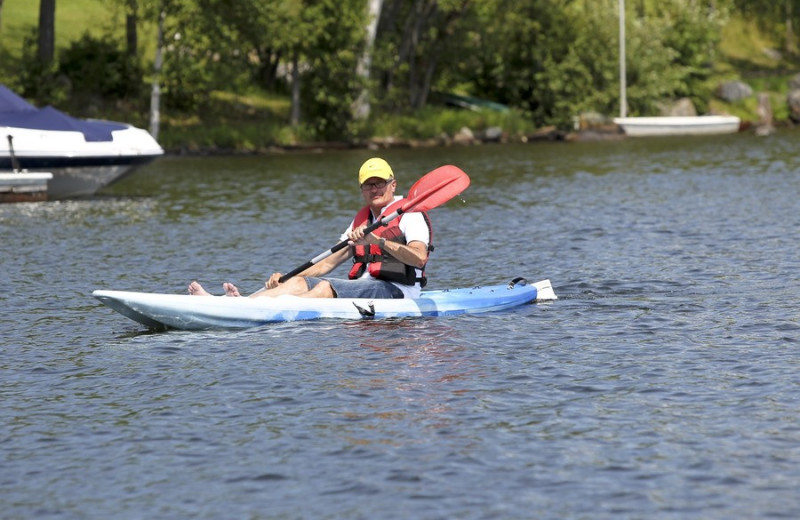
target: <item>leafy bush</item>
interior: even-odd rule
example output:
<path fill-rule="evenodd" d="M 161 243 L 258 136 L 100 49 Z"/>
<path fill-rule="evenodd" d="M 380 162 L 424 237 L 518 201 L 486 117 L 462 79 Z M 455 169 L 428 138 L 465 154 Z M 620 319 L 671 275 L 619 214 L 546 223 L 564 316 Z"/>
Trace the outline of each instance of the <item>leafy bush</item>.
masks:
<path fill-rule="evenodd" d="M 32 29 L 24 39 L 22 58 L 19 63 L 19 70 L 16 83 L 21 95 L 38 105 L 52 104 L 56 105 L 64 101 L 68 96 L 67 88 L 63 81 L 58 81 L 58 74 L 55 64 L 43 65 L 38 59 L 36 52 L 38 46 L 36 29 Z M 13 82 L 8 82 L 8 86 L 15 86 Z"/>
<path fill-rule="evenodd" d="M 125 52 L 121 43 L 108 36 L 96 37 L 86 33 L 59 54 L 58 73 L 68 79 L 74 97 L 81 98 L 97 96 L 113 100 L 137 98 L 143 93 L 142 71 L 138 61 Z"/>

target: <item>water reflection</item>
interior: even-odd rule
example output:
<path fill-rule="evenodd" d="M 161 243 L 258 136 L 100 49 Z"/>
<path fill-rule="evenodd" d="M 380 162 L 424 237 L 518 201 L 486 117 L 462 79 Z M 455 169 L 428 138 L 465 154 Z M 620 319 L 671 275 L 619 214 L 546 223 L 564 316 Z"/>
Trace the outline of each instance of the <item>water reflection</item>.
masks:
<path fill-rule="evenodd" d="M 348 322 L 341 325 L 345 336 L 351 337 L 358 350 L 349 351 L 352 368 L 343 370 L 336 380 L 337 391 L 349 396 L 348 405 L 333 415 L 333 419 L 338 422 L 337 430 L 350 446 L 390 443 L 394 447 L 430 442 L 429 435 L 452 434 L 451 427 L 457 421 L 455 415 L 460 406 L 455 404 L 471 392 L 470 388 L 481 373 L 479 361 L 462 345 L 458 331 L 448 320 L 414 319 Z"/>

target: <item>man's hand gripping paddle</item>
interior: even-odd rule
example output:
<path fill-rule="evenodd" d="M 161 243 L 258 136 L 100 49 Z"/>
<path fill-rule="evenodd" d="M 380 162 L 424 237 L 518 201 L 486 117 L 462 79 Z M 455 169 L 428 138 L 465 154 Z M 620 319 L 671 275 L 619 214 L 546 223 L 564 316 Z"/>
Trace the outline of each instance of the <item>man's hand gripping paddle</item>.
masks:
<path fill-rule="evenodd" d="M 390 222 L 404 213 L 415 211 L 428 211 L 447 202 L 464 191 L 470 185 L 470 180 L 466 173 L 454 165 L 444 165 L 428 173 L 418 180 L 410 189 L 407 197 L 392 204 L 386 210 L 383 217 L 375 222 L 364 230 L 365 235 L 374 231 L 380 227 L 385 226 Z M 281 283 L 300 273 L 348 245 L 348 240 L 343 240 L 333 247 L 281 277 L 279 281 Z"/>

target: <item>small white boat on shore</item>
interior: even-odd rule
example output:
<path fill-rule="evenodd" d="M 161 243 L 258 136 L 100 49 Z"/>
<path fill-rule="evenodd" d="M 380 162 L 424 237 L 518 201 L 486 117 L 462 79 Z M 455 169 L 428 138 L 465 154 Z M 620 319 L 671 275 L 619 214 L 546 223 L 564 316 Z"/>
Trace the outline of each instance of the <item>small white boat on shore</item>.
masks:
<path fill-rule="evenodd" d="M 637 117 L 628 117 L 625 32 L 625 0 L 618 0 L 619 18 L 620 117 L 614 118 L 613 122 L 624 131 L 626 135 L 633 137 L 705 135 L 730 134 L 738 132 L 742 121 L 737 116 L 717 115 L 704 115 Z"/>
<path fill-rule="evenodd" d="M 706 116 L 675 116 L 653 117 L 622 117 L 614 118 L 614 123 L 621 127 L 626 134 L 633 137 L 648 136 L 706 135 L 723 134 L 730 134 L 738 132 L 741 124 L 740 118 L 733 116 L 708 115 Z"/>
<path fill-rule="evenodd" d="M 88 196 L 128 175 L 138 167 L 151 162 L 164 153 L 162 148 L 148 132 L 124 123 L 107 121 L 76 119 L 50 106 L 37 108 L 4 86 L 0 84 L 0 137 L 13 143 L 13 147 L 0 145 L 0 171 L 41 171 L 53 173 L 47 188 L 47 197 L 51 199 Z"/>

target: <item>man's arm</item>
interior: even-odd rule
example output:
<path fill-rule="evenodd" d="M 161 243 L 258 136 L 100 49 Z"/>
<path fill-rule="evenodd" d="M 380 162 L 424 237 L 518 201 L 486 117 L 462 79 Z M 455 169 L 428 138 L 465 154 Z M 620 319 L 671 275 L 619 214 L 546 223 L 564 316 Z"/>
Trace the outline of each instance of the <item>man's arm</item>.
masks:
<path fill-rule="evenodd" d="M 347 247 L 332 254 L 301 272 L 297 276 L 322 276 L 330 272 L 352 255 L 351 249 Z M 265 284 L 267 289 L 272 289 L 280 284 L 281 273 L 273 273 Z"/>
<path fill-rule="evenodd" d="M 303 276 L 322 276 L 328 274 L 345 261 L 352 256 L 352 251 L 350 247 L 346 247 L 334 253 L 315 264 L 300 273 Z"/>
<path fill-rule="evenodd" d="M 405 245 L 398 242 L 389 241 L 385 241 L 382 247 L 388 254 L 405 264 L 419 268 L 423 268 L 427 262 L 428 254 L 428 250 L 426 244 L 420 241 L 413 241 Z M 378 239 L 371 243 L 379 243 Z M 369 237 L 375 237 L 371 233 Z"/>
<path fill-rule="evenodd" d="M 388 254 L 405 264 L 419 268 L 423 268 L 428 261 L 428 247 L 427 242 L 430 238 L 428 227 L 421 214 L 417 213 L 410 213 L 405 215 L 405 219 L 400 225 L 408 224 L 405 230 L 408 243 L 404 244 L 386 240 L 382 247 Z M 380 237 L 372 233 L 364 235 L 366 224 L 350 231 L 347 235 L 349 239 L 356 243 L 380 244 Z"/>

